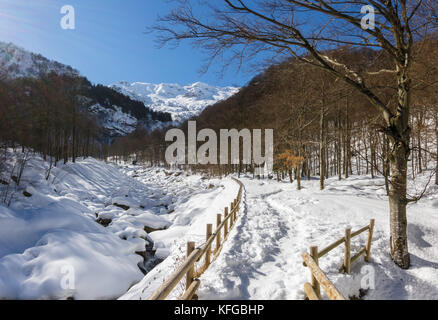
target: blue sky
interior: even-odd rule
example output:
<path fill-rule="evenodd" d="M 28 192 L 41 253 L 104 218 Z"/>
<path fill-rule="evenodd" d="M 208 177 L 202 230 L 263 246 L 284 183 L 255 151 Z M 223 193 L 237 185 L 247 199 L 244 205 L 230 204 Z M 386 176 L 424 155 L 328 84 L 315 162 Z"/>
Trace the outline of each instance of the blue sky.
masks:
<path fill-rule="evenodd" d="M 166 13 L 172 5 L 167 1 L 159 0 L 0 0 L 0 41 L 12 42 L 28 50 L 41 54 L 46 57 L 73 66 L 95 83 L 110 84 L 123 80 L 131 82 L 138 81 L 157 83 L 166 82 L 185 84 L 201 81 L 216 85 L 245 85 L 255 74 L 230 68 L 221 74 L 221 65 L 214 65 L 207 74 L 200 75 L 199 71 L 208 56 L 186 43 L 175 49 L 169 48 L 158 49 L 154 41 L 155 35 L 143 34 L 147 27 L 153 25 L 158 15 Z M 65 30 L 61 28 L 60 21 L 63 16 L 60 12 L 63 5 L 72 5 L 75 9 L 76 30 Z"/>

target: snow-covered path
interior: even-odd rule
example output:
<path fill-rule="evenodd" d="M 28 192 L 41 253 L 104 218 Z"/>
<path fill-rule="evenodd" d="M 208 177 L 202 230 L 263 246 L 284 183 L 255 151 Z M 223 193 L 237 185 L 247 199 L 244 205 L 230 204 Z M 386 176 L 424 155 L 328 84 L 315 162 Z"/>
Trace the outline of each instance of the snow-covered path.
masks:
<path fill-rule="evenodd" d="M 376 299 L 413 299 L 417 298 L 434 299 L 438 298 L 438 239 L 436 235 L 438 228 L 438 218 L 436 207 L 438 203 L 436 193 L 409 207 L 409 235 L 412 266 L 407 272 L 395 267 L 388 254 L 388 205 L 384 192 L 382 179 L 371 179 L 364 177 L 353 177 L 346 180 L 328 179 L 326 190 L 318 191 L 318 180 L 303 181 L 304 189 L 297 192 L 295 184 L 283 183 L 268 180 L 262 181 L 243 178 L 246 193 L 245 198 L 246 205 L 220 256 L 201 278 L 200 299 L 304 299 L 303 284 L 310 279 L 308 271 L 302 264 L 301 253 L 316 244 L 321 249 L 344 235 L 345 228 L 351 227 L 354 231 L 368 224 L 371 218 L 376 218 L 376 226 L 373 240 L 371 264 L 367 264 L 361 259 L 352 266 L 352 275 L 339 274 L 338 270 L 343 260 L 343 245 L 338 247 L 320 260 L 321 267 L 345 296 L 358 296 L 365 273 L 369 274 L 370 270 L 362 267 L 371 266 L 375 275 L 374 290 L 369 290 L 365 298 Z M 367 232 L 352 241 L 352 253 L 356 252 L 364 245 Z"/>
<path fill-rule="evenodd" d="M 224 292 L 218 294 L 226 294 L 226 298 L 255 299 L 268 296 L 274 299 L 287 299 L 286 286 L 283 276 L 292 277 L 297 271 L 290 268 L 287 257 L 282 255 L 293 242 L 293 238 L 297 236 L 294 226 L 294 216 L 284 212 L 273 200 L 280 193 L 281 189 L 268 190 L 251 186 L 246 198 L 246 207 L 247 213 L 242 216 L 228 243 L 226 258 L 227 265 L 223 274 L 227 277 L 220 280 L 234 282 L 234 292 Z M 215 293 L 209 297 L 215 298 L 217 293 L 215 289 L 216 283 L 212 282 L 210 289 Z M 203 283 L 204 292 L 210 286 Z M 280 277 L 270 277 L 273 273 Z M 230 270 L 233 277 L 229 277 Z"/>
<path fill-rule="evenodd" d="M 302 243 L 305 238 L 310 235 L 312 226 L 302 221 L 304 215 L 299 206 L 310 202 L 308 200 L 300 199 L 296 200 L 293 207 L 282 205 L 281 201 L 284 191 L 280 185 L 267 188 L 264 182 L 244 180 L 246 195 L 246 214 L 242 215 L 241 219 L 233 232 L 233 236 L 227 244 L 225 257 L 206 275 L 201 288 L 201 298 L 207 299 L 216 297 L 231 299 L 291 299 L 290 292 L 296 291 L 295 284 L 300 280 L 303 269 L 302 265 L 296 262 L 300 260 L 302 248 L 298 243 Z M 227 283 L 233 287 L 232 291 L 217 292 L 217 280 Z M 214 269 L 221 268 L 220 262 L 227 264 L 221 273 Z M 221 278 L 210 281 L 210 274 L 215 274 Z M 225 285 L 229 290 L 231 286 Z"/>

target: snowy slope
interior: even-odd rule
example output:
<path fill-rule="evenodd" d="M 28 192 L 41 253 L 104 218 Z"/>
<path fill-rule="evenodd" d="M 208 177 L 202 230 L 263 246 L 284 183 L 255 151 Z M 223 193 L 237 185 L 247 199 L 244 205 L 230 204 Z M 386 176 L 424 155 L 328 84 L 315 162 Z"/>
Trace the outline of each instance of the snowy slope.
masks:
<path fill-rule="evenodd" d="M 29 52 L 11 43 L 5 43 L 0 41 L 0 79 L 14 79 L 22 77 L 26 77 L 37 78 L 50 73 L 54 72 L 59 75 L 63 74 L 71 76 L 79 76 L 79 72 L 70 67 L 55 61 L 50 60 L 40 55 Z"/>
<path fill-rule="evenodd" d="M 172 225 L 167 230 L 157 231 L 150 234 L 159 255 L 163 255 L 164 261 L 153 269 L 137 284 L 119 299 L 124 300 L 143 300 L 148 298 L 169 276 L 179 265 L 186 255 L 186 246 L 188 241 L 195 241 L 197 246 L 205 242 L 206 226 L 208 223 L 215 225 L 217 213 L 222 211 L 235 197 L 239 189 L 239 185 L 231 179 L 227 178 L 222 180 L 210 180 L 210 183 L 218 186 L 212 190 L 205 190 L 202 192 L 192 193 L 186 202 L 180 204 L 175 210 L 176 214 L 171 216 Z M 184 292 L 183 280 L 167 298 L 174 299 L 180 297 Z M 190 193 L 190 190 L 180 190 L 177 192 Z M 144 175 L 141 180 L 148 178 Z"/>
<path fill-rule="evenodd" d="M 108 130 L 109 135 L 113 137 L 126 135 L 132 132 L 136 129 L 138 123 L 137 119 L 129 114 L 123 112 L 120 107 L 116 106 L 109 108 L 103 107 L 98 103 L 93 105 L 88 108 L 91 113 L 97 116 L 102 127 Z"/>
<path fill-rule="evenodd" d="M 135 130 L 138 125 L 146 130 L 151 131 L 171 124 L 171 115 L 158 115 L 154 114 L 139 101 L 133 101 L 125 97 L 120 97 L 120 93 L 105 86 L 93 85 L 77 71 L 69 66 L 48 59 L 38 54 L 32 53 L 11 43 L 6 44 L 0 41 L 0 81 L 10 81 L 21 78 L 26 77 L 37 79 L 47 75 L 52 72 L 58 75 L 65 75 L 75 78 L 80 78 L 82 85 L 82 89 L 79 100 L 90 113 L 97 116 L 97 121 L 104 129 L 104 133 L 103 140 L 110 140 L 115 137 L 127 135 Z"/>
<path fill-rule="evenodd" d="M 359 296 L 359 290 L 369 288 L 363 299 L 438 299 L 438 187 L 430 185 L 427 196 L 417 203 L 410 204 L 408 208 L 408 232 L 411 266 L 409 270 L 402 270 L 393 263 L 389 255 L 389 211 L 387 198 L 384 191 L 384 180 L 380 178 L 371 179 L 365 176 L 354 176 L 340 182 L 335 178 L 326 179 L 327 186 L 324 191 L 319 191 L 319 180 L 303 181 L 303 190 L 297 192 L 295 184 L 270 180 L 254 180 L 248 177 L 242 179 L 246 192 L 246 210 L 232 231 L 219 257 L 201 277 L 199 299 L 305 299 L 304 284 L 310 280 L 309 270 L 302 263 L 301 253 L 316 245 L 321 249 L 344 236 L 347 226 L 354 231 L 368 224 L 373 217 L 376 221 L 371 253 L 371 261 L 368 265 L 361 259 L 353 264 L 351 275 L 340 274 L 338 270 L 343 262 L 343 244 L 318 260 L 322 269 L 345 297 Z M 352 254 L 358 252 L 365 244 L 367 232 L 352 240 Z M 417 182 L 417 189 L 421 190 L 428 176 L 429 172 Z M 410 193 L 416 188 L 411 182 Z M 374 281 L 370 277 L 373 273 Z"/>
<path fill-rule="evenodd" d="M 173 241 L 180 240 L 192 229 L 190 225 L 196 219 L 202 219 L 210 202 L 216 198 L 221 199 L 227 191 L 218 180 L 203 179 L 200 175 L 185 176 L 182 172 L 170 172 L 157 168 L 144 169 L 136 166 L 120 167 L 90 158 L 78 159 L 76 163 L 58 164 L 51 172 L 49 179 L 45 180 L 49 164 L 38 156 L 28 153 L 29 159 L 20 184 L 17 188 L 12 180 L 4 175 L 0 176 L 0 272 L 0 299 L 65 299 L 71 297 L 75 299 L 114 299 L 126 293 L 130 287 L 141 280 L 146 272 L 169 254 L 174 246 Z M 10 172 L 16 162 L 23 154 L 9 150 L 6 172 Z M 192 198 L 205 200 L 195 208 Z M 8 208 L 2 201 L 6 195 L 6 199 L 13 198 Z"/>
<path fill-rule="evenodd" d="M 239 88 L 233 87 L 221 87 L 213 86 L 200 82 L 185 86 L 181 86 L 177 84 L 172 84 L 166 83 L 156 84 L 137 82 L 132 83 L 120 82 L 120 83 L 111 85 L 110 87 L 130 97 L 131 99 L 140 101 L 153 110 L 158 111 L 167 112 L 171 114 L 174 121 L 181 121 L 197 115 L 202 112 L 204 108 L 217 102 L 226 99 L 239 91 Z"/>
<path fill-rule="evenodd" d="M 120 188 L 123 184 L 128 186 L 132 182 L 114 167 L 92 159 L 79 160 L 76 164 L 70 163 L 53 168 L 48 182 L 44 177 L 49 165 L 40 158 L 32 156 L 23 174 L 22 182 L 16 190 L 13 182 L 9 181 L 10 195 L 13 199 L 9 208 L 0 203 L 0 298 L 21 299 L 64 299 L 70 297 L 77 299 L 110 299 L 116 297 L 125 291 L 133 284 L 143 277 L 138 265 L 143 259 L 134 252 L 147 244 L 145 239 L 132 237 L 124 241 L 114 233 L 96 222 L 96 216 L 106 208 L 119 209 L 111 204 L 112 196 L 123 193 Z M 70 270 L 73 277 L 70 282 L 70 286 L 64 277 Z M 0 192 L 3 196 L 7 186 L 2 185 Z M 32 195 L 25 198 L 23 191 Z M 6 177 L 1 178 L 6 181 Z"/>

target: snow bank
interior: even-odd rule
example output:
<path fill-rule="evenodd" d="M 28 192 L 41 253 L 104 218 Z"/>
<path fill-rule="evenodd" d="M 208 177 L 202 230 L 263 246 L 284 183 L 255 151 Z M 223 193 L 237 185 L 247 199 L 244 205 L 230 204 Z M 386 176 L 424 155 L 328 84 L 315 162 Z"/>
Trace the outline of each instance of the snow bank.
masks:
<path fill-rule="evenodd" d="M 147 299 L 169 276 L 179 265 L 185 256 L 186 243 L 193 240 L 197 245 L 201 245 L 205 241 L 206 225 L 210 223 L 215 225 L 217 213 L 223 213 L 224 208 L 236 197 L 239 187 L 239 185 L 230 178 L 222 180 L 199 180 L 199 177 L 194 176 L 188 177 L 179 177 L 171 176 L 163 179 L 174 180 L 183 180 L 190 185 L 194 186 L 199 185 L 195 190 L 191 191 L 192 187 L 184 188 L 176 188 L 174 183 L 168 185 L 169 187 L 173 186 L 173 190 L 179 200 L 176 203 L 175 212 L 170 214 L 168 218 L 172 221 L 172 225 L 167 229 L 151 233 L 150 236 L 154 243 L 154 248 L 157 250 L 155 254 L 165 260 L 148 273 L 139 283 L 134 286 L 125 294 L 120 299 L 124 300 L 133 299 Z M 177 298 L 183 291 L 181 285 L 169 295 L 169 299 Z M 209 189 L 210 184 L 214 184 L 217 188 Z"/>
<path fill-rule="evenodd" d="M 96 212 L 105 207 L 117 185 L 132 179 L 125 176 L 115 167 L 92 159 L 81 159 L 76 164 L 70 163 L 53 169 L 48 181 L 44 179 L 48 166 L 40 157 L 33 156 L 24 171 L 20 186 L 12 194 L 13 199 L 10 208 L 0 205 L 0 297 L 16 299 L 63 299 L 67 298 L 84 299 L 109 299 L 117 297 L 144 276 L 137 265 L 143 260 L 141 256 L 135 254 L 135 248 L 117 235 L 96 222 Z M 32 195 L 27 197 L 22 194 L 23 189 Z M 11 153 L 11 165 L 14 160 Z M 142 240 L 143 249 L 146 241 Z"/>
<path fill-rule="evenodd" d="M 72 206 L 72 204 L 61 201 L 46 208 L 33 211 L 13 212 L 1 206 L 0 239 L 1 254 L 0 263 L 0 297 L 14 299 L 63 299 L 71 297 L 78 299 L 110 299 L 118 296 L 141 278 L 141 274 L 137 266 L 141 259 L 138 255 L 133 254 L 121 239 L 107 231 L 95 222 L 80 214 L 80 205 Z"/>
<path fill-rule="evenodd" d="M 59 164 L 52 169 L 48 180 L 44 179 L 49 168 L 47 163 L 37 156 L 31 156 L 23 174 L 19 188 L 6 176 L 0 176 L 2 180 L 9 181 L 9 194 L 12 199 L 10 208 L 0 203 L 0 299 L 115 299 L 127 292 L 129 288 L 140 281 L 155 264 L 173 254 L 185 237 L 191 238 L 190 233 L 205 234 L 205 224 L 224 205 L 221 197 L 232 198 L 231 193 L 235 192 L 234 182 L 205 179 L 198 175 L 186 176 L 181 172 L 171 172 L 158 168 L 146 169 L 136 166 L 119 167 L 90 158 L 78 159 L 76 163 Z M 13 153 L 9 150 L 7 172 L 11 170 L 20 153 Z M 201 231 L 190 226 L 199 222 L 203 227 Z M 0 183 L 0 195 L 8 186 Z M 213 204 L 212 212 L 206 209 Z M 202 217 L 208 212 L 210 216 Z M 26 197 L 22 191 L 28 192 Z M 230 190 L 224 187 L 230 185 Z"/>

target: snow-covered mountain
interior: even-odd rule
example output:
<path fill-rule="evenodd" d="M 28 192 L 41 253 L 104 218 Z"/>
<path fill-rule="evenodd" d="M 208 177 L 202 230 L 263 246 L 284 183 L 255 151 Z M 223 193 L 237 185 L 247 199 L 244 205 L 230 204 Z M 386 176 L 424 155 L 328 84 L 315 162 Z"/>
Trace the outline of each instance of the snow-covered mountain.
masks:
<path fill-rule="evenodd" d="M 106 86 L 96 85 L 92 84 L 76 70 L 69 66 L 48 59 L 40 55 L 28 51 L 11 43 L 5 43 L 0 41 L 0 81 L 10 82 L 14 81 L 18 81 L 22 78 L 32 78 L 36 81 L 47 76 L 52 72 L 59 76 L 66 76 L 77 79 L 80 84 L 80 88 L 75 93 L 78 98 L 79 105 L 95 116 L 103 131 L 102 139 L 106 140 L 110 140 L 116 137 L 126 135 L 132 132 L 139 126 L 151 131 L 159 127 L 167 125 L 172 122 L 171 115 L 158 113 L 146 107 L 142 102 L 130 99 L 121 93 Z"/>
<path fill-rule="evenodd" d="M 5 79 L 10 80 L 25 77 L 37 78 L 49 74 L 50 72 L 54 72 L 59 75 L 79 76 L 79 72 L 71 67 L 48 59 L 38 54 L 32 53 L 11 43 L 5 43 L 0 41 L 0 79 Z"/>
<path fill-rule="evenodd" d="M 239 88 L 230 86 L 226 87 L 222 87 L 214 86 L 199 82 L 189 85 L 183 86 L 176 84 L 164 83 L 156 84 L 137 82 L 132 83 L 124 82 L 109 86 L 115 90 L 130 97 L 131 99 L 140 101 L 153 110 L 170 113 L 174 121 L 182 121 L 197 115 L 202 112 L 204 108 L 217 102 L 228 98 L 238 92 Z"/>
<path fill-rule="evenodd" d="M 149 116 L 145 118 L 138 119 L 130 114 L 123 112 L 122 108 L 116 105 L 108 106 L 103 106 L 99 103 L 96 103 L 88 107 L 89 112 L 97 117 L 101 126 L 105 130 L 107 137 L 115 137 L 127 135 L 131 133 L 139 126 L 151 131 L 168 125 L 172 122 L 165 122 L 155 119 Z"/>
<path fill-rule="evenodd" d="M 207 106 L 228 98 L 240 90 L 235 87 L 218 87 L 199 82 L 185 86 L 167 83 L 156 84 L 137 82 L 133 83 L 123 82 L 108 86 L 93 85 L 76 70 L 69 66 L 46 58 L 38 54 L 30 52 L 11 43 L 0 42 L 0 81 L 13 81 L 20 78 L 33 78 L 37 80 L 53 72 L 58 75 L 65 75 L 69 77 L 82 79 L 83 85 L 80 95 L 84 105 L 90 113 L 96 116 L 100 124 L 105 131 L 104 135 L 110 138 L 126 135 L 132 132 L 139 126 L 149 131 L 174 124 L 197 115 L 203 111 Z"/>
<path fill-rule="evenodd" d="M 134 131 L 139 121 L 134 117 L 130 115 L 123 112 L 119 106 L 113 106 L 113 108 L 107 108 L 98 103 L 89 106 L 89 111 L 97 116 L 101 120 L 100 122 L 102 127 L 109 131 L 109 136 L 115 136 L 126 135 Z"/>

